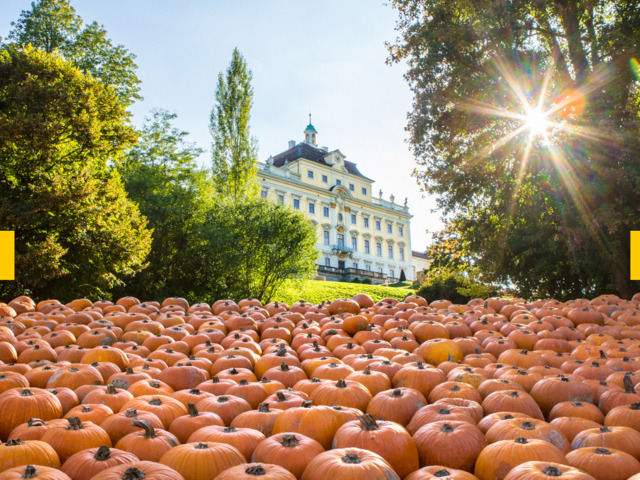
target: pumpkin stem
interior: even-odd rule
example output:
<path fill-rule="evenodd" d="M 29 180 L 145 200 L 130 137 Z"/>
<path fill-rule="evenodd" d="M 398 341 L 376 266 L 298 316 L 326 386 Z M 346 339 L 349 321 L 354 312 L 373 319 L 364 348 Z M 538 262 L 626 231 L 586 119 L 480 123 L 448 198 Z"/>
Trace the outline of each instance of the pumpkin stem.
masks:
<path fill-rule="evenodd" d="M 420 370 L 424 370 L 425 369 L 424 365 L 422 361 L 418 361 L 416 364 L 416 368 Z"/>
<path fill-rule="evenodd" d="M 132 418 L 138 417 L 137 416 L 137 410 L 134 408 L 128 408 L 125 412 L 125 417 Z"/>
<path fill-rule="evenodd" d="M 262 413 L 268 413 L 270 412 L 268 403 L 260 403 L 258 407 L 258 411 Z"/>
<path fill-rule="evenodd" d="M 245 470 L 245 473 L 249 475 L 261 476 L 267 474 L 266 470 L 260 465 L 255 465 L 250 467 Z"/>
<path fill-rule="evenodd" d="M 306 408 L 310 408 L 312 405 L 312 401 L 310 400 L 305 400 L 307 401 L 303 401 L 303 404 L 302 402 L 301 407 Z"/>
<path fill-rule="evenodd" d="M 275 356 L 281 357 L 285 356 L 287 352 L 286 349 L 285 343 L 280 343 L 280 344 L 277 351 L 275 352 Z"/>
<path fill-rule="evenodd" d="M 162 400 L 159 398 L 154 398 L 149 401 L 149 405 L 155 406 L 159 406 L 162 405 Z"/>
<path fill-rule="evenodd" d="M 218 376 L 216 375 L 212 377 L 211 380 L 212 383 L 220 383 L 220 380 Z"/>
<path fill-rule="evenodd" d="M 394 389 L 391 395 L 389 396 L 392 398 L 399 398 L 403 396 L 403 394 L 401 390 L 399 389 Z"/>
<path fill-rule="evenodd" d="M 281 371 L 286 372 L 284 371 L 289 371 L 289 367 L 287 363 L 283 361 L 282 363 L 281 361 L 280 367 Z"/>
<path fill-rule="evenodd" d="M 229 401 L 228 397 L 227 397 L 223 395 L 223 396 L 218 397 L 217 401 L 219 402 L 217 403 L 224 403 Z"/>
<path fill-rule="evenodd" d="M 370 414 L 365 414 L 357 417 L 360 422 L 362 430 L 368 431 L 377 430 L 379 427 L 374 417 Z"/>
<path fill-rule="evenodd" d="M 434 473 L 434 476 L 439 478 L 442 477 L 448 477 L 450 474 L 451 473 L 447 470 L 445 468 Z"/>
<path fill-rule="evenodd" d="M 283 402 L 287 400 L 287 399 L 283 392 L 279 390 L 279 391 L 276 392 L 277 401 L 279 402 Z"/>
<path fill-rule="evenodd" d="M 611 431 L 608 427 L 604 426 L 602 428 L 601 426 L 599 430 L 600 432 L 601 433 L 610 433 Z"/>
<path fill-rule="evenodd" d="M 295 435 L 290 434 L 286 434 L 285 436 L 284 434 L 280 443 L 283 447 L 288 447 L 286 448 L 298 446 L 299 442 Z"/>
<path fill-rule="evenodd" d="M 25 443 L 19 439 L 15 438 L 10 440 L 4 445 L 7 446 L 15 446 L 22 445 Z"/>
<path fill-rule="evenodd" d="M 541 470 L 541 472 L 548 476 L 553 477 L 559 477 L 563 475 L 561 470 L 553 466 L 547 466 L 547 467 Z"/>
<path fill-rule="evenodd" d="M 371 375 L 371 372 L 370 365 L 367 365 L 363 371 L 363 374 L 367 375 Z"/>
<path fill-rule="evenodd" d="M 194 395 L 200 395 L 201 393 L 201 391 L 200 390 L 196 388 L 192 388 L 189 392 L 189 394 Z"/>
<path fill-rule="evenodd" d="M 349 453 L 342 457 L 342 461 L 345 463 L 350 464 L 357 464 L 361 463 L 361 460 L 359 456 L 355 453 Z"/>
<path fill-rule="evenodd" d="M 68 418 L 69 428 L 71 430 L 78 430 L 83 428 L 83 426 L 81 420 L 76 416 Z"/>
<path fill-rule="evenodd" d="M 517 437 L 514 441 L 519 444 L 527 444 L 529 443 L 526 438 L 522 437 Z"/>
<path fill-rule="evenodd" d="M 99 461 L 103 461 L 107 460 L 111 458 L 111 453 L 109 447 L 102 445 L 104 446 L 100 446 L 94 455 L 94 458 Z"/>
<path fill-rule="evenodd" d="M 192 417 L 198 417 L 199 415 L 199 413 L 197 409 L 195 404 L 191 402 L 188 402 L 187 406 L 188 408 L 189 416 Z"/>
<path fill-rule="evenodd" d="M 535 430 L 535 425 L 529 421 L 524 421 L 519 427 L 525 430 Z"/>
<path fill-rule="evenodd" d="M 446 423 L 442 425 L 442 426 L 440 429 L 441 431 L 446 433 L 450 433 L 454 431 L 454 429 L 450 424 Z"/>
<path fill-rule="evenodd" d="M 207 449 L 209 448 L 208 444 L 204 443 L 200 442 L 202 443 L 199 443 L 193 448 L 198 449 Z"/>
<path fill-rule="evenodd" d="M 124 473 L 122 477 L 122 480 L 141 480 L 146 477 L 146 473 L 136 468 L 128 468 Z"/>
<path fill-rule="evenodd" d="M 34 395 L 32 391 L 28 389 L 25 389 L 21 391 L 20 396 L 30 396 Z"/>
<path fill-rule="evenodd" d="M 605 455 L 611 455 L 612 453 L 612 452 L 604 448 L 596 448 L 594 451 L 594 453 Z"/>
<path fill-rule="evenodd" d="M 607 359 L 607 357 L 604 351 L 603 350 L 599 350 L 600 357 L 598 358 L 603 359 Z"/>
<path fill-rule="evenodd" d="M 347 386 L 347 385 L 344 379 L 339 379 L 336 383 L 336 385 L 335 386 L 339 388 L 346 388 Z"/>
<path fill-rule="evenodd" d="M 631 410 L 640 410 L 640 402 L 634 402 L 634 403 L 630 405 Z"/>
<path fill-rule="evenodd" d="M 623 384 L 625 389 L 625 393 L 629 394 L 631 393 L 635 394 L 636 392 L 632 381 L 630 377 L 630 375 L 624 375 L 623 380 Z"/>
<path fill-rule="evenodd" d="M 19 478 L 28 479 L 34 478 L 38 476 L 38 472 L 37 472 L 35 467 L 31 465 L 26 465 L 23 475 Z"/>
<path fill-rule="evenodd" d="M 27 423 L 28 427 L 40 426 L 44 426 L 48 424 L 42 420 L 38 418 L 30 418 Z"/>
<path fill-rule="evenodd" d="M 130 425 L 144 429 L 144 438 L 156 438 L 158 434 L 156 434 L 153 426 L 149 421 L 136 419 Z"/>
<path fill-rule="evenodd" d="M 114 395 L 118 393 L 118 392 L 114 384 L 110 383 L 107 387 L 106 392 L 107 394 Z"/>

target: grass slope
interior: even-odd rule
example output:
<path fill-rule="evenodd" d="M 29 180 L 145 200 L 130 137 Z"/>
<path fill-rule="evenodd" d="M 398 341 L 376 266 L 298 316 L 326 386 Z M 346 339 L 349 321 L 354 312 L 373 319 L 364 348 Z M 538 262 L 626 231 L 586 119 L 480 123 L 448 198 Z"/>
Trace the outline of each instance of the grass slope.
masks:
<path fill-rule="evenodd" d="M 301 300 L 315 304 L 340 298 L 350 298 L 359 293 L 366 293 L 376 302 L 384 298 L 391 297 L 401 300 L 407 296 L 415 293 L 415 290 L 404 286 L 397 287 L 340 282 L 334 282 L 310 280 L 293 280 L 287 282 L 278 292 L 272 300 L 273 301 L 283 302 L 289 305 Z M 405 285 L 410 285 L 407 281 Z"/>

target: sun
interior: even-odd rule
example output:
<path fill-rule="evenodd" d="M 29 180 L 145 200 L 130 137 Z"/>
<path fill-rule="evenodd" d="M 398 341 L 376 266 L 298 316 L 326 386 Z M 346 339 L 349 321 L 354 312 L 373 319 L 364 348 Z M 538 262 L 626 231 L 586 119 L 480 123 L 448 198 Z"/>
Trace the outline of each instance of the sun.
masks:
<path fill-rule="evenodd" d="M 524 117 L 524 125 L 529 131 L 532 136 L 544 136 L 551 124 L 547 118 L 547 114 L 539 108 L 534 108 L 529 111 Z"/>

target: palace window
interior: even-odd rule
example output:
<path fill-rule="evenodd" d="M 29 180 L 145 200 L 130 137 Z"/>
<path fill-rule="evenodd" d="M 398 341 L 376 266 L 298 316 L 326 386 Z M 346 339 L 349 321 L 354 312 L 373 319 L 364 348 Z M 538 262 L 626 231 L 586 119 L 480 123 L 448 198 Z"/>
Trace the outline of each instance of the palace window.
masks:
<path fill-rule="evenodd" d="M 324 183 L 328 183 L 328 176 L 326 175 L 322 175 L 322 182 Z"/>
<path fill-rule="evenodd" d="M 328 218 L 329 216 L 329 207 L 325 207 L 327 206 L 323 207 L 323 216 Z"/>
<path fill-rule="evenodd" d="M 325 245 L 329 245 L 330 243 L 330 233 L 328 230 L 324 230 L 323 235 L 323 241 Z"/>
<path fill-rule="evenodd" d="M 312 170 L 308 170 L 307 172 L 308 176 L 309 179 L 313 179 L 314 177 L 314 172 Z"/>
<path fill-rule="evenodd" d="M 382 256 L 382 244 L 378 242 L 376 244 L 376 251 L 378 256 Z"/>
<path fill-rule="evenodd" d="M 364 241 L 364 253 L 369 254 L 370 252 L 370 241 L 366 239 Z"/>
<path fill-rule="evenodd" d="M 309 214 L 315 214 L 315 203 L 313 202 L 309 202 L 308 206 Z"/>
<path fill-rule="evenodd" d="M 295 210 L 299 210 L 300 208 L 300 200 L 296 198 L 294 198 L 293 201 L 293 207 Z"/>

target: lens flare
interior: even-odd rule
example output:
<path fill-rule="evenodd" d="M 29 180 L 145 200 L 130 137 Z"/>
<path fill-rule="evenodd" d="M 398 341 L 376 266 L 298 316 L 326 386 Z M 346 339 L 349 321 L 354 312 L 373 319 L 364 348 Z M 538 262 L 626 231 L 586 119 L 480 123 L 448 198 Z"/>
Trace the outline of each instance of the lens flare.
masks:
<path fill-rule="evenodd" d="M 637 80 L 640 80 L 640 62 L 635 58 L 631 58 L 630 61 L 630 66 L 633 73 Z"/>

